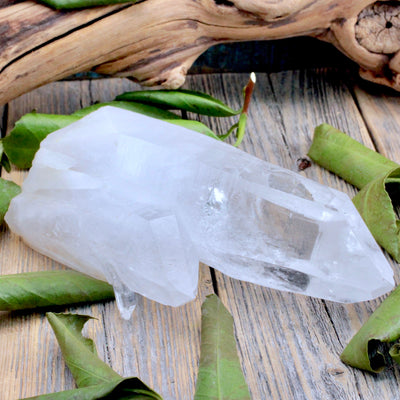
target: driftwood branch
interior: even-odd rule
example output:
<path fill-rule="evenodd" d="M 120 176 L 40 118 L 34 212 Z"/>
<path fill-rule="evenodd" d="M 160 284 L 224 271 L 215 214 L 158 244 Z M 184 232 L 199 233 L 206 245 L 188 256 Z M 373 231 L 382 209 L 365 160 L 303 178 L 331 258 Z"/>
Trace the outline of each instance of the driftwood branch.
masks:
<path fill-rule="evenodd" d="M 184 83 L 186 72 L 200 54 L 215 44 L 238 41 L 267 40 L 298 36 L 312 36 L 331 43 L 360 65 L 361 75 L 365 78 L 400 90 L 400 1 L 386 1 L 373 3 L 369 0 L 236 0 L 229 1 L 199 0 L 148 0 L 135 4 L 125 4 L 74 11 L 56 11 L 34 1 L 0 0 L 0 105 L 42 84 L 66 77 L 74 73 L 92 70 L 104 74 L 133 77 L 142 84 L 176 88 Z"/>

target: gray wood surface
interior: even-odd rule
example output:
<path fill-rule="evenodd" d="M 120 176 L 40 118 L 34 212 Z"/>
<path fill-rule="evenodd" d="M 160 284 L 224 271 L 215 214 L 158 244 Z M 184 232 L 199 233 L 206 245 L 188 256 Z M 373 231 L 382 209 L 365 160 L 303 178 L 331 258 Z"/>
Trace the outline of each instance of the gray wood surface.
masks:
<path fill-rule="evenodd" d="M 101 357 L 123 376 L 138 376 L 169 400 L 189 400 L 193 398 L 199 352 L 200 328 L 200 305 L 207 293 L 217 292 L 234 317 L 239 354 L 253 400 L 281 399 L 286 400 L 400 399 L 398 367 L 394 367 L 378 376 L 353 369 L 341 363 L 339 356 L 343 348 L 382 299 L 351 305 L 345 305 L 274 290 L 231 279 L 216 271 L 211 274 L 208 267 L 201 266 L 199 294 L 195 301 L 179 308 L 165 307 L 145 299 L 140 300 L 131 321 L 122 321 L 113 302 L 82 307 L 65 308 L 69 311 L 89 314 L 99 319 L 87 323 L 86 334 L 94 338 Z M 333 70 L 293 71 L 259 75 L 249 116 L 248 133 L 240 148 L 259 157 L 297 172 L 298 159 L 305 156 L 311 143 L 314 127 L 323 122 L 327 122 L 348 133 L 354 138 L 400 162 L 400 95 L 354 84 L 351 77 Z M 0 384 L 0 400 L 9 400 L 73 388 L 73 380 L 62 359 L 58 345 L 43 313 L 20 313 L 0 313 L 0 365 L 2 373 Z M 97 101 L 107 101 L 123 91 L 137 89 L 137 85 L 127 80 L 110 79 L 87 81 L 57 82 L 22 96 L 0 111 L 4 116 L 1 121 L 10 129 L 18 118 L 34 108 L 42 112 L 68 113 Z M 0 274 L 61 268 L 63 267 L 31 250 L 5 228 L 0 237 Z M 247 80 L 246 74 L 192 75 L 187 82 L 187 88 L 205 91 L 238 108 L 241 101 L 241 90 Z M 340 179 L 313 164 L 300 174 L 353 195 L 356 191 Z M 217 132 L 225 132 L 234 120 L 201 118 Z M 26 173 L 14 170 L 9 174 L 2 172 L 3 177 L 22 182 Z M 399 280 L 398 265 L 392 262 L 397 283 Z"/>

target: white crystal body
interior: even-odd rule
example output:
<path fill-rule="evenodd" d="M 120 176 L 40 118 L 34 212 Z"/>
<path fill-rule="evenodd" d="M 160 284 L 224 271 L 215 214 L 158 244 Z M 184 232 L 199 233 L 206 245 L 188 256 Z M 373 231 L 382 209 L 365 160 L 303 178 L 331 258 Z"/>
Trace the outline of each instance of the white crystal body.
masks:
<path fill-rule="evenodd" d="M 307 179 L 300 175 L 256 158 L 227 144 L 181 127 L 118 108 L 105 107 L 50 135 L 43 141 L 23 186 L 22 193 L 13 199 L 5 219 L 12 230 L 38 251 L 84 273 L 109 281 L 115 288 L 120 308 L 128 307 L 129 296 L 136 292 L 164 304 L 178 306 L 195 298 L 197 288 L 199 260 L 232 277 L 274 288 L 342 302 L 364 301 L 382 295 L 394 287 L 393 274 L 390 266 L 347 195 Z"/>

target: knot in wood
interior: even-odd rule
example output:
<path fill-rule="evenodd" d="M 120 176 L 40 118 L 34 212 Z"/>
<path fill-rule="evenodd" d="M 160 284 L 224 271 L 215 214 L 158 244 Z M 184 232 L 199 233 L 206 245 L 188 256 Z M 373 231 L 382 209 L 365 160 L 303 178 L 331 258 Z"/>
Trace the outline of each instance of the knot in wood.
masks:
<path fill-rule="evenodd" d="M 355 34 L 359 44 L 371 52 L 382 54 L 392 54 L 400 50 L 400 2 L 396 1 L 391 1 L 387 2 L 377 2 L 364 9 L 358 16 L 358 20 L 355 27 Z"/>

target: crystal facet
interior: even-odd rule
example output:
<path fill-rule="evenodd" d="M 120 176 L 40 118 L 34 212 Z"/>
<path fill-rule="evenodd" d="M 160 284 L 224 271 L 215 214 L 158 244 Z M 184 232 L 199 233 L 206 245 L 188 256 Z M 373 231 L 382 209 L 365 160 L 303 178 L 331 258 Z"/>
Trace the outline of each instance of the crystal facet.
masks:
<path fill-rule="evenodd" d="M 6 219 L 9 227 L 35 249 L 71 267 L 95 277 L 108 280 L 115 288 L 120 307 L 126 311 L 135 292 L 164 304 L 178 306 L 194 298 L 197 288 L 199 260 L 235 278 L 274 288 L 342 302 L 364 301 L 379 296 L 390 290 L 394 286 L 392 270 L 347 195 L 305 178 L 300 175 L 256 158 L 227 144 L 189 130 L 122 109 L 105 107 L 48 136 L 42 143 L 20 194 L 12 200 Z"/>

